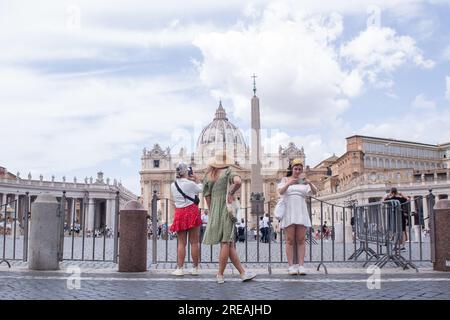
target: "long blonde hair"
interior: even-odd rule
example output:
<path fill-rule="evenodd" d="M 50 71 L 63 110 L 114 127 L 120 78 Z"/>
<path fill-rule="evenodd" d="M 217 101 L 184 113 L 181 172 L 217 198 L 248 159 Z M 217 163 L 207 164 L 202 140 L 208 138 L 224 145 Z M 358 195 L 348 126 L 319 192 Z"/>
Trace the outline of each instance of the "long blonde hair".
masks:
<path fill-rule="evenodd" d="M 207 173 L 208 180 L 211 181 L 216 181 L 218 178 L 222 169 L 226 169 L 224 168 L 218 168 L 211 166 L 209 166 Z"/>

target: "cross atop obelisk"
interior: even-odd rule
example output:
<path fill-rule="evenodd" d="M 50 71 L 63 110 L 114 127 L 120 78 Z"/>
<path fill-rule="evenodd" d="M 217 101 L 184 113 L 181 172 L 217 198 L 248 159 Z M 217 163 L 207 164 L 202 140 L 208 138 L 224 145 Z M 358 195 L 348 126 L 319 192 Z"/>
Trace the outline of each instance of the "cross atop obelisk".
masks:
<path fill-rule="evenodd" d="M 257 77 L 254 73 L 252 77 L 253 79 L 253 88 L 254 96 L 256 96 L 256 77 Z"/>

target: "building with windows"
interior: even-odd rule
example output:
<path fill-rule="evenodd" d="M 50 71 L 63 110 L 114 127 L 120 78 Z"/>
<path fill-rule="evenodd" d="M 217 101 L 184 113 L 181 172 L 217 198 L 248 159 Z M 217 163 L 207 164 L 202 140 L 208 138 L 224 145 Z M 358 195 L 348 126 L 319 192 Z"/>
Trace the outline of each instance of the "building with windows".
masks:
<path fill-rule="evenodd" d="M 315 180 L 319 188 L 319 198 L 325 201 L 342 205 L 349 202 L 365 203 L 381 201 L 391 187 L 395 187 L 405 195 L 411 198 L 428 195 L 431 190 L 438 199 L 447 199 L 450 193 L 450 143 L 435 145 L 391 139 L 356 135 L 347 138 L 347 150 L 342 156 L 329 158 L 318 165 L 312 171 L 327 171 L 326 175 L 317 175 Z M 424 206 L 427 215 L 426 206 Z"/>

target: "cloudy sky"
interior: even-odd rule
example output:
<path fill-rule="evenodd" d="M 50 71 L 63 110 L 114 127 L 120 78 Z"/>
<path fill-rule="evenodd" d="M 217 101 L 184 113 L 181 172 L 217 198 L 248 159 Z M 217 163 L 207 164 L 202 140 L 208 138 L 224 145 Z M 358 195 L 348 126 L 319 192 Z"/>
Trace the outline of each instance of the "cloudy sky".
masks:
<path fill-rule="evenodd" d="M 57 180 L 90 177 L 102 170 L 106 177 L 116 178 L 132 191 L 139 193 L 140 156 L 144 147 L 151 148 L 156 142 L 175 151 L 184 145 L 192 151 L 200 130 L 210 122 L 221 99 L 231 121 L 245 131 L 249 126 L 252 73 L 257 74 L 257 86 L 260 99 L 266 151 L 275 150 L 291 141 L 305 148 L 307 164 L 313 166 L 334 153 L 340 156 L 345 150 L 345 137 L 356 134 L 409 140 L 435 144 L 450 141 L 450 1 L 428 0 L 312 1 L 209 1 L 205 0 L 123 1 L 0 0 L 0 119 L 0 165 L 25 177 L 30 171 L 35 179 L 42 173 L 47 180 L 53 173 Z"/>

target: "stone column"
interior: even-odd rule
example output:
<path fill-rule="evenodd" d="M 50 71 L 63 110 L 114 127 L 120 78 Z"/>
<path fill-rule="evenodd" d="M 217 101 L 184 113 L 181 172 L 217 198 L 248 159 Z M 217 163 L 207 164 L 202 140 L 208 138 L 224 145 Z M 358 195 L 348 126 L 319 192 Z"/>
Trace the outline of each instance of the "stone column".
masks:
<path fill-rule="evenodd" d="M 148 208 L 148 196 L 147 192 L 148 192 L 147 188 L 148 184 L 147 184 L 143 181 L 141 181 L 140 185 L 142 192 L 142 201 L 144 208 Z"/>
<path fill-rule="evenodd" d="M 67 221 L 67 225 L 69 229 L 69 231 L 71 227 L 73 222 L 73 212 L 75 199 L 73 198 L 68 198 L 68 204 Z"/>
<path fill-rule="evenodd" d="M 244 208 L 249 207 L 249 200 L 248 189 L 247 184 L 248 186 L 248 181 L 246 180 L 244 180 L 242 186 L 242 207 Z"/>
<path fill-rule="evenodd" d="M 425 227 L 425 229 L 429 229 L 430 228 L 429 223 L 429 219 L 426 219 L 429 217 L 428 202 L 426 197 L 423 197 L 423 215 Z"/>
<path fill-rule="evenodd" d="M 421 230 L 420 224 L 419 218 L 418 212 L 416 210 L 414 196 L 412 196 L 411 199 L 412 199 L 410 203 L 411 207 L 411 213 L 413 213 L 413 211 L 416 215 L 411 217 L 411 222 L 413 227 L 414 237 L 414 242 L 419 242 L 420 236 L 420 228 Z"/>
<path fill-rule="evenodd" d="M 24 198 L 22 196 L 22 200 L 20 195 L 17 195 L 18 199 L 17 208 L 17 214 L 16 216 L 18 225 L 19 223 L 20 225 L 23 219 L 24 214 L 23 213 L 24 209 L 23 202 Z M 17 232 L 19 232 L 19 229 L 17 229 Z"/>
<path fill-rule="evenodd" d="M 20 195 L 16 194 L 13 195 L 14 199 L 13 197 L 14 200 L 12 201 L 16 201 L 13 206 L 10 206 L 15 210 L 16 210 L 17 213 L 18 211 L 19 199 Z M 15 214 L 13 214 L 12 217 L 14 217 L 13 215 Z"/>
<path fill-rule="evenodd" d="M 6 204 L 7 200 L 7 193 L 3 193 L 2 198 L 2 205 Z"/>
<path fill-rule="evenodd" d="M 72 225 L 76 224 L 77 218 L 77 204 L 78 200 L 77 198 L 73 198 L 73 205 L 72 218 L 70 222 L 70 226 L 74 226 Z"/>
<path fill-rule="evenodd" d="M 108 225 L 110 229 L 114 232 L 115 228 L 116 228 L 115 224 L 116 218 L 116 202 L 115 198 L 114 198 L 110 200 L 111 220 L 109 225 Z"/>
<path fill-rule="evenodd" d="M 87 225 L 87 230 L 92 232 L 94 229 L 95 208 L 95 199 L 93 198 L 89 198 L 88 203 L 87 217 L 86 221 Z"/>
<path fill-rule="evenodd" d="M 347 242 L 351 242 L 352 238 L 352 226 L 350 225 L 350 221 L 346 220 L 345 231 L 344 228 L 343 222 L 338 222 L 334 224 L 334 235 L 335 243 L 343 243 L 344 239 L 344 231 L 345 233 L 345 241 Z"/>
<path fill-rule="evenodd" d="M 112 223 L 110 222 L 113 220 L 113 216 L 114 212 L 112 210 L 112 199 L 106 199 L 106 224 L 108 228 L 111 228 Z"/>
<path fill-rule="evenodd" d="M 94 218 L 94 230 L 98 230 L 100 228 L 101 220 L 101 205 L 102 199 L 98 199 L 95 203 Z"/>
<path fill-rule="evenodd" d="M 40 195 L 32 205 L 33 219 L 31 220 L 31 224 L 29 250 L 30 248 L 28 268 L 34 270 L 55 270 L 59 269 L 59 263 L 58 254 L 60 238 L 60 226 L 61 220 L 59 216 L 58 203 L 55 197 L 46 194 L 44 195 Z"/>
<path fill-rule="evenodd" d="M 431 246 L 432 254 L 433 269 L 439 271 L 450 271 L 450 234 L 448 231 L 448 227 L 450 224 L 450 200 L 444 199 L 437 202 L 434 207 L 434 222 L 431 227 Z"/>
<path fill-rule="evenodd" d="M 143 272 L 147 270 L 147 210 L 137 201 L 129 201 L 120 212 L 120 220 L 119 257 L 118 272 Z"/>
<path fill-rule="evenodd" d="M 250 185 L 250 181 L 248 178 L 247 180 L 244 187 L 245 195 L 245 203 L 244 207 L 247 208 L 247 217 L 246 226 L 250 229 L 251 229 L 254 221 L 252 214 L 251 205 L 252 207 L 251 200 Z M 245 215 L 245 210 L 244 213 Z M 253 238 L 253 233 L 252 236 Z"/>
<path fill-rule="evenodd" d="M 161 181 L 161 185 L 164 185 L 164 194 L 162 194 L 162 197 L 172 199 L 173 201 L 170 188 L 170 181 Z M 174 218 L 174 206 L 171 205 L 170 200 L 168 203 L 168 208 L 166 209 L 165 207 L 164 210 L 162 212 L 163 215 L 165 215 L 165 210 L 167 210 L 168 210 L 169 214 L 169 221 L 171 221 L 172 222 Z M 164 198 L 164 206 L 166 206 L 166 201 Z"/>

